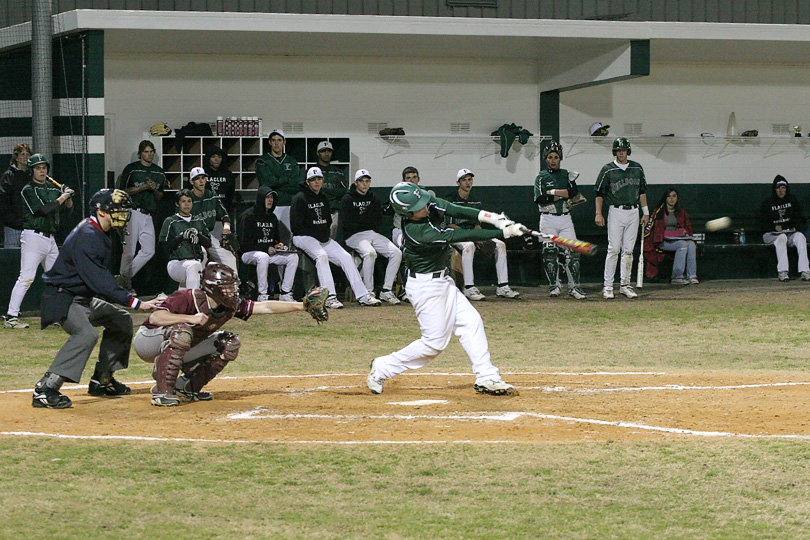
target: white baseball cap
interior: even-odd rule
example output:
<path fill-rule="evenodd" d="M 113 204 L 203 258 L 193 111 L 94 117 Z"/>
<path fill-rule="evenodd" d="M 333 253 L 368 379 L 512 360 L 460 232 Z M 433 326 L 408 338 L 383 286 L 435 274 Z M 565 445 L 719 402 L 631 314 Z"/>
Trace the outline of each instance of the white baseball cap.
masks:
<path fill-rule="evenodd" d="M 457 176 L 457 180 L 459 180 L 463 177 L 467 175 L 475 176 L 470 169 L 463 168 L 458 171 Z"/>
<path fill-rule="evenodd" d="M 286 139 L 286 137 L 284 133 L 281 129 L 275 129 L 271 131 L 268 136 L 268 139 L 272 137 L 275 134 L 277 134 Z"/>
<path fill-rule="evenodd" d="M 207 176 L 207 174 L 205 171 L 202 167 L 193 167 L 190 173 L 190 179 L 192 180 L 199 176 L 204 175 L 202 176 Z"/>
<path fill-rule="evenodd" d="M 354 180 L 356 181 L 361 178 L 365 176 L 371 178 L 371 176 L 368 170 L 364 169 L 358 169 L 356 173 L 355 172 Z"/>
<path fill-rule="evenodd" d="M 589 135 L 593 135 L 598 131 L 604 128 L 605 132 L 607 133 L 606 129 L 607 130 L 610 126 L 611 125 L 604 125 L 600 122 L 595 122 L 590 126 L 589 131 Z"/>
<path fill-rule="evenodd" d="M 320 168 L 318 167 L 311 167 L 307 172 L 306 179 L 309 180 L 316 177 L 320 177 L 323 178 L 323 174 Z"/>
<path fill-rule="evenodd" d="M 333 150 L 333 147 L 330 141 L 323 141 L 318 144 L 316 152 L 320 152 L 322 150 L 326 149 Z"/>

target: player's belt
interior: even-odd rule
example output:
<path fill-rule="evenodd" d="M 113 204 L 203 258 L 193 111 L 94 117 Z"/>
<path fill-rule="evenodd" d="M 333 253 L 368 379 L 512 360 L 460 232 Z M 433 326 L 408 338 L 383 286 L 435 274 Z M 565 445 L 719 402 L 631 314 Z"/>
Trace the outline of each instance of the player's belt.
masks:
<path fill-rule="evenodd" d="M 558 216 L 563 215 L 567 215 L 570 213 L 568 212 L 557 213 L 547 212 L 542 212 L 539 214 L 544 215 L 553 215 Z"/>
<path fill-rule="evenodd" d="M 638 208 L 638 204 L 634 204 L 632 205 L 612 205 L 614 208 L 627 210 L 636 209 Z"/>
<path fill-rule="evenodd" d="M 417 273 L 409 269 L 408 273 L 410 277 L 430 276 L 430 279 L 438 279 L 442 278 L 448 274 L 448 269 L 445 268 L 440 271 L 438 271 L 431 273 Z"/>

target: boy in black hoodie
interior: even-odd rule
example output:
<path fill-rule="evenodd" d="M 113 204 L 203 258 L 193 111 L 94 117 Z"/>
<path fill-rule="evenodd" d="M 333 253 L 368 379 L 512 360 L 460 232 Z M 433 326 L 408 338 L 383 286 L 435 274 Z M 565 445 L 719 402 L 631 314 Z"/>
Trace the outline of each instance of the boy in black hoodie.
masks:
<path fill-rule="evenodd" d="M 274 212 L 276 204 L 277 193 L 267 186 L 260 186 L 257 191 L 256 202 L 253 206 L 240 215 L 237 230 L 242 252 L 242 261 L 246 264 L 256 265 L 259 293 L 258 302 L 269 300 L 268 289 L 268 270 L 270 265 L 284 266 L 279 301 L 294 302 L 292 291 L 299 258 L 297 254 L 288 252 L 288 248 L 280 240 L 279 221 Z"/>
<path fill-rule="evenodd" d="M 293 197 L 290 209 L 290 220 L 293 244 L 312 258 L 315 263 L 320 285 L 328 289 L 330 294 L 325 304 L 327 308 L 340 309 L 344 305 L 337 299 L 334 281 L 329 264 L 331 262 L 340 266 L 345 274 L 353 291 L 361 306 L 378 306 L 382 303 L 369 293 L 359 274 L 351 256 L 336 242 L 330 238 L 331 216 L 329 199 L 321 190 L 324 180 L 322 171 L 317 167 L 312 167 L 307 172 L 305 181 L 301 183 L 301 191 Z"/>
<path fill-rule="evenodd" d="M 395 305 L 401 303 L 392 290 L 393 284 L 402 260 L 402 252 L 392 242 L 377 231 L 382 223 L 383 210 L 380 201 L 370 190 L 371 176 L 367 170 L 361 168 L 355 173 L 354 181 L 347 194 L 343 196 L 341 203 L 341 221 L 347 246 L 356 251 L 362 259 L 362 275 L 365 286 L 370 291 L 374 291 L 374 272 L 377 253 L 388 259 L 384 281 L 379 299 Z"/>
<path fill-rule="evenodd" d="M 773 244 L 776 248 L 778 277 L 780 281 L 789 281 L 787 249 L 789 245 L 796 247 L 798 255 L 798 270 L 801 274 L 802 281 L 810 281 L 810 266 L 808 262 L 806 238 L 798 229 L 804 225 L 805 221 L 797 198 L 790 193 L 788 182 L 783 176 L 777 174 L 773 181 L 772 190 L 772 195 L 762 203 L 760 210 L 760 220 L 763 233 L 763 241 L 767 244 Z"/>

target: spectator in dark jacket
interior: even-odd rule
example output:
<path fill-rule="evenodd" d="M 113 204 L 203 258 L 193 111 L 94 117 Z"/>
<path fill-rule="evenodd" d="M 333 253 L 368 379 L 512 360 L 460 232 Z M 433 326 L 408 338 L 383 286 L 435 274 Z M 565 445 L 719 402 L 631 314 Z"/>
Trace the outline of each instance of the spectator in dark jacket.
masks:
<path fill-rule="evenodd" d="M 392 289 L 402 258 L 402 252 L 388 239 L 378 232 L 383 214 L 381 202 L 370 189 L 371 177 L 367 170 L 360 169 L 356 172 L 354 181 L 347 194 L 343 196 L 341 203 L 341 221 L 347 246 L 359 254 L 362 259 L 362 275 L 365 286 L 370 291 L 374 291 L 374 273 L 376 258 L 378 254 L 388 259 L 384 280 L 379 299 L 392 304 L 400 304 Z"/>
<path fill-rule="evenodd" d="M 795 246 L 798 254 L 798 270 L 801 274 L 802 281 L 810 281 L 810 266 L 808 262 L 806 236 L 797 230 L 804 226 L 805 220 L 800 205 L 796 197 L 790 193 L 789 185 L 786 179 L 780 175 L 775 176 L 772 186 L 772 195 L 762 203 L 760 210 L 760 222 L 763 233 L 763 241 L 767 244 L 773 244 L 776 248 L 778 277 L 780 281 L 789 281 L 787 246 Z"/>
<path fill-rule="evenodd" d="M 22 210 L 22 201 L 21 190 L 31 179 L 27 165 L 28 158 L 32 155 L 32 150 L 27 144 L 23 143 L 14 146 L 12 158 L 9 169 L 0 176 L 0 213 L 4 230 L 4 248 L 19 248 L 21 232 L 23 228 L 24 218 Z"/>
<path fill-rule="evenodd" d="M 279 267 L 284 266 L 279 301 L 294 302 L 292 291 L 299 259 L 297 253 L 292 253 L 280 240 L 279 221 L 274 212 L 276 204 L 277 193 L 267 186 L 260 186 L 257 191 L 255 205 L 240 215 L 237 227 L 237 231 L 242 252 L 242 262 L 257 266 L 257 277 L 259 293 L 258 302 L 269 301 L 268 269 L 271 264 Z"/>

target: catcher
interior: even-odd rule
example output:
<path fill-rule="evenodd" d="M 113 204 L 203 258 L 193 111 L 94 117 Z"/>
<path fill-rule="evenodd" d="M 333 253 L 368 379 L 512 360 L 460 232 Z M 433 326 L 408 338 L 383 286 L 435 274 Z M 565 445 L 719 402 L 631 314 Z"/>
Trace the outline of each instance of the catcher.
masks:
<path fill-rule="evenodd" d="M 211 246 L 206 248 L 210 260 L 224 264 L 237 271 L 237 257 L 239 249 L 238 244 L 231 228 L 230 218 L 219 196 L 207 186 L 208 180 L 208 175 L 202 167 L 194 167 L 190 174 L 192 190 L 192 198 L 193 204 L 191 214 L 193 219 L 200 220 L 204 222 L 208 231 L 211 231 Z M 220 229 L 222 234 L 217 234 Z"/>
<path fill-rule="evenodd" d="M 136 333 L 134 340 L 134 350 L 143 360 L 154 363 L 153 376 L 156 382 L 151 391 L 151 405 L 170 407 L 179 405 L 181 396 L 192 401 L 208 401 L 212 399 L 212 393 L 201 390 L 222 371 L 229 362 L 237 358 L 240 347 L 240 339 L 235 333 L 219 329 L 234 316 L 244 320 L 255 314 L 278 314 L 307 310 L 319 323 L 329 318 L 324 304 L 329 291 L 318 286 L 309 291 L 303 303 L 274 301 L 254 302 L 238 296 L 239 280 L 233 269 L 218 263 L 209 263 L 202 272 L 202 289 L 178 290 L 167 298 L 146 320 Z"/>

